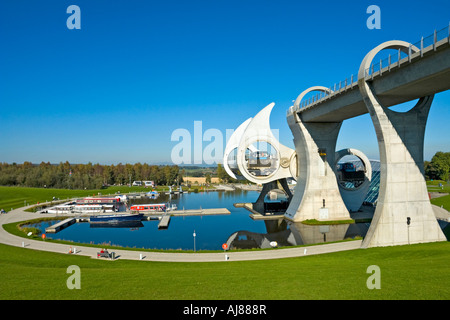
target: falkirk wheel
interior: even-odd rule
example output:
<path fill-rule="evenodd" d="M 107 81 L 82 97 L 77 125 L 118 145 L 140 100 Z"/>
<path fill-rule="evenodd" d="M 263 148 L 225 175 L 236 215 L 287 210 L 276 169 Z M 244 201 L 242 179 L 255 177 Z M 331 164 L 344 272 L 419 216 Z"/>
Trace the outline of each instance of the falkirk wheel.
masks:
<path fill-rule="evenodd" d="M 325 168 L 324 153 L 312 152 L 314 157 L 317 153 L 319 158 L 319 167 L 305 167 L 309 160 L 304 158 L 304 154 L 281 144 L 270 128 L 270 114 L 275 104 L 271 103 L 265 107 L 255 116 L 244 121 L 234 132 L 228 141 L 225 149 L 223 161 L 224 169 L 233 178 L 244 178 L 254 183 L 262 185 L 262 190 L 258 198 L 252 205 L 251 211 L 256 212 L 262 215 L 271 214 L 275 211 L 285 213 L 285 218 L 293 222 L 297 222 L 309 219 L 325 220 L 350 219 L 349 212 L 358 211 L 364 200 L 370 185 L 372 171 L 370 161 L 361 151 L 354 149 L 343 149 L 328 156 L 331 160 L 329 168 Z M 316 215 L 313 211 L 308 215 L 289 214 L 302 199 L 296 199 L 295 194 L 299 195 L 304 193 L 307 188 L 311 189 L 308 196 L 320 203 Z M 324 192 L 320 184 L 314 189 L 313 174 L 327 177 L 327 179 L 318 179 L 324 184 L 330 185 L 328 192 L 339 198 L 342 211 L 339 216 L 331 215 L 327 203 L 330 198 Z M 274 191 L 285 194 L 286 200 L 278 204 L 265 202 L 266 197 Z M 356 156 L 360 161 L 360 166 L 355 166 L 354 162 L 339 163 L 344 156 Z M 299 103 L 305 94 L 314 90 L 321 90 L 322 87 L 313 87 L 303 92 L 297 99 Z M 288 183 L 288 178 L 297 181 L 293 195 L 290 189 Z M 303 172 L 310 175 L 309 179 L 300 175 L 299 169 Z M 308 152 L 307 144 L 301 144 Z"/>
<path fill-rule="evenodd" d="M 317 90 L 325 103 L 314 106 L 316 111 L 321 108 L 326 110 L 326 101 L 343 93 L 340 84 L 338 92 L 322 86 L 314 86 L 302 92 L 287 112 L 287 121 L 294 138 L 295 150 L 281 144 L 270 129 L 269 120 L 274 103 L 269 104 L 253 117 L 246 120 L 238 127 L 228 141 L 223 158 L 224 169 L 233 178 L 242 177 L 252 182 L 263 186 L 261 194 L 252 205 L 251 211 L 264 215 L 269 214 L 265 201 L 266 195 L 275 189 L 281 190 L 287 197 L 282 217 L 293 224 L 310 219 L 322 221 L 350 220 L 350 212 L 359 210 L 365 198 L 372 178 L 372 168 L 367 158 L 361 151 L 350 148 L 336 151 L 336 141 L 344 118 L 337 113 L 334 118 L 332 113 L 328 118 L 305 121 L 303 115 L 311 106 L 301 100 L 309 93 Z M 400 68 L 401 53 L 409 55 L 401 61 L 410 63 L 412 54 L 417 60 L 422 57 L 422 51 L 408 42 L 394 40 L 383 43 L 371 50 L 364 58 L 360 65 L 357 82 L 352 81 L 351 87 L 359 91 L 365 111 L 369 113 L 376 133 L 380 155 L 380 179 L 378 200 L 371 224 L 361 248 L 441 241 L 447 240 L 438 224 L 428 197 L 423 171 L 423 149 L 425 125 L 434 94 L 422 97 L 410 111 L 403 113 L 396 112 L 383 105 L 372 83 L 374 76 L 368 73 L 374 57 L 381 51 L 387 49 L 398 50 L 398 62 L 385 68 L 390 72 L 404 72 L 405 68 Z M 338 162 L 349 155 L 358 158 L 359 166 L 352 162 Z M 292 179 L 297 182 L 292 194 L 286 179 Z M 348 107 L 343 100 L 333 100 L 334 105 L 341 103 L 341 108 Z M 354 114 L 348 115 L 348 118 L 362 114 L 360 109 Z M 382 75 L 380 68 L 378 76 Z"/>

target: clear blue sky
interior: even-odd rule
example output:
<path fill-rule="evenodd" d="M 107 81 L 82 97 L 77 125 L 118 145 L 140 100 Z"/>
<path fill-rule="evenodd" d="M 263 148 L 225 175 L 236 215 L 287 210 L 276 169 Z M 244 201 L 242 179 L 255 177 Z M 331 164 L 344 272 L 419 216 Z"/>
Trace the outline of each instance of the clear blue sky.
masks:
<path fill-rule="evenodd" d="M 384 41 L 396 39 L 415 42 L 450 23 L 450 2 L 446 0 L 412 1 L 281 1 L 249 0 L 111 1 L 85 0 L 30 1 L 2 0 L 0 6 L 0 162 L 57 162 L 114 164 L 140 162 L 155 163 L 170 162 L 171 149 L 178 143 L 170 140 L 174 129 L 183 128 L 193 133 L 194 121 L 202 121 L 203 129 L 219 129 L 225 138 L 225 129 L 233 129 L 271 102 L 275 102 L 271 120 L 272 128 L 279 129 L 281 142 L 293 148 L 292 136 L 286 121 L 286 111 L 300 92 L 314 85 L 330 86 L 357 72 L 360 62 L 367 52 Z M 450 151 L 450 92 L 437 94 L 430 113 L 425 139 L 425 159 L 429 160 L 436 151 Z M 344 122 L 338 141 L 337 149 L 349 147 L 360 149 L 371 158 L 378 158 L 378 146 L 370 118 L 366 115 Z M 373 3 L 381 8 L 381 30 L 370 30 L 366 27 L 367 7 Z M 68 5 L 77 4 L 81 10 L 81 30 L 69 30 L 66 25 Z"/>

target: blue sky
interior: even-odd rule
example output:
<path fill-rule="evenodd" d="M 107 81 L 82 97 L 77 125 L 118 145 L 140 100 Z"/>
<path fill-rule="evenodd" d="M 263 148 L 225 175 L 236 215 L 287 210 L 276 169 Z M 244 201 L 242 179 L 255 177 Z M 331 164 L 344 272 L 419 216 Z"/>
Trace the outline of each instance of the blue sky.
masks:
<path fill-rule="evenodd" d="M 115 164 L 120 163 L 171 163 L 171 149 L 178 143 L 170 140 L 172 132 L 180 127 L 194 133 L 194 121 L 202 121 L 203 130 L 218 129 L 225 135 L 226 129 L 234 129 L 269 103 L 276 102 L 271 119 L 272 128 L 279 129 L 280 142 L 293 148 L 292 136 L 286 121 L 286 111 L 301 91 L 315 85 L 329 86 L 356 73 L 365 54 L 380 43 L 395 39 L 415 42 L 448 25 L 450 20 L 449 0 L 411 1 L 267 1 L 263 0 L 153 1 L 100 1 L 96 0 L 21 1 L 3 0 L 0 7 L 0 162 L 57 162 Z M 436 95 L 428 121 L 425 140 L 425 159 L 430 160 L 435 151 L 450 151 L 450 137 L 448 130 L 450 119 L 450 91 Z M 337 149 L 351 147 L 359 149 L 372 158 L 378 158 L 378 145 L 370 118 L 365 115 L 344 121 L 338 140 Z M 81 30 L 69 30 L 66 25 L 68 5 L 77 4 L 81 10 Z M 373 4 L 381 8 L 381 30 L 369 30 L 365 23 L 370 16 L 365 10 Z"/>

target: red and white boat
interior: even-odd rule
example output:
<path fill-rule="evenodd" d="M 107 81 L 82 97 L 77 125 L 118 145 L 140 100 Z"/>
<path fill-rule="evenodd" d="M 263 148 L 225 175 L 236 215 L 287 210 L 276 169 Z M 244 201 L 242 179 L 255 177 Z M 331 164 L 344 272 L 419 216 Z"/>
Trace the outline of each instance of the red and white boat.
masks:
<path fill-rule="evenodd" d="M 131 212 L 152 213 L 166 212 L 176 210 L 177 208 L 175 204 L 170 205 L 167 203 L 162 203 L 158 204 L 143 204 L 133 205 L 129 208 Z"/>
<path fill-rule="evenodd" d="M 115 212 L 119 210 L 120 202 L 120 198 L 116 197 L 87 197 L 80 199 L 76 199 L 76 204 L 75 208 L 77 208 L 77 212 L 86 212 L 85 210 L 93 210 L 92 207 L 101 207 L 99 212 Z M 104 211 L 100 211 L 104 209 L 107 209 Z M 89 213 L 93 211 L 88 211 Z"/>

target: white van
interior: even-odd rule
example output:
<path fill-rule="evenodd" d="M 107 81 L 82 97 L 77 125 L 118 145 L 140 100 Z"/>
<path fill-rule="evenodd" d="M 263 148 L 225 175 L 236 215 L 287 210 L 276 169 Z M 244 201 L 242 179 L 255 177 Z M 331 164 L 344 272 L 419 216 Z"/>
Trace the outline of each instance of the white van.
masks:
<path fill-rule="evenodd" d="M 154 181 L 143 181 L 145 187 L 153 187 L 155 186 Z"/>

